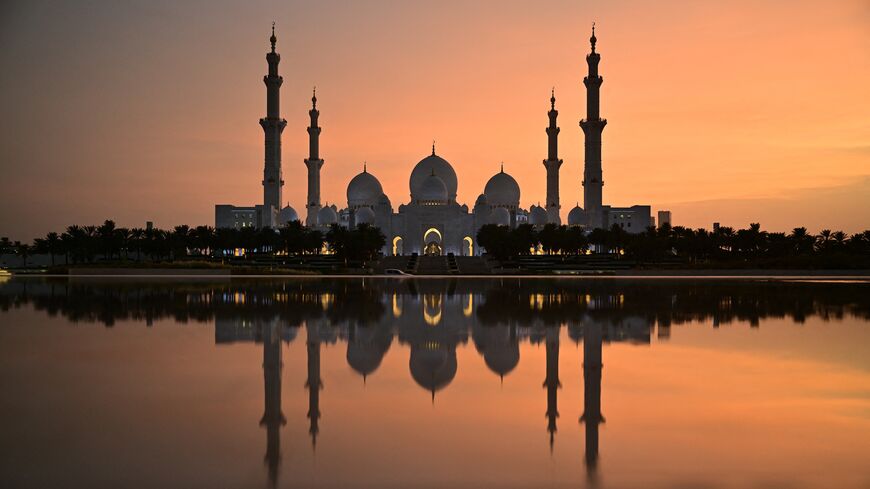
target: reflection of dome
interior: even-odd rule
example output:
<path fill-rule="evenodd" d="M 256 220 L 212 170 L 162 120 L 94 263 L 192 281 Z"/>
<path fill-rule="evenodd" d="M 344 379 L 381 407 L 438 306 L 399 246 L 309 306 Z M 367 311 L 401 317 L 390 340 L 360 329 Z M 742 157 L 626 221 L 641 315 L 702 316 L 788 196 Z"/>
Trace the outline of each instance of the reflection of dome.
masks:
<path fill-rule="evenodd" d="M 568 217 L 568 226 L 587 226 L 587 216 L 585 211 L 578 204 L 569 212 Z"/>
<path fill-rule="evenodd" d="M 347 191 L 348 207 L 376 205 L 384 193 L 381 185 L 377 178 L 370 174 L 365 170 L 353 178 L 348 184 Z"/>
<path fill-rule="evenodd" d="M 533 205 L 530 210 L 529 217 L 529 223 L 534 226 L 542 226 L 546 224 L 548 219 L 548 215 L 546 210 L 542 207 Z"/>
<path fill-rule="evenodd" d="M 290 222 L 299 220 L 297 212 L 292 207 L 288 205 L 279 211 L 278 216 L 278 222 L 279 226 L 283 226 Z"/>
<path fill-rule="evenodd" d="M 392 341 L 392 337 L 384 334 L 382 329 L 375 327 L 364 327 L 355 329 L 355 338 L 348 342 L 346 358 L 348 363 L 352 369 L 365 377 L 373 373 L 379 366 L 384 356 L 390 347 Z"/>
<path fill-rule="evenodd" d="M 433 172 L 421 184 L 415 196 L 417 200 L 427 203 L 447 204 L 448 199 L 448 190 L 444 181 Z"/>
<path fill-rule="evenodd" d="M 505 376 L 515 368 L 519 362 L 520 354 L 518 343 L 514 342 L 509 344 L 504 344 L 494 345 L 486 349 L 484 353 L 484 359 L 486 364 L 492 371 L 501 376 Z"/>
<path fill-rule="evenodd" d="M 318 212 L 317 217 L 318 225 L 325 226 L 337 223 L 338 219 L 337 212 L 331 207 L 327 206 L 322 208 Z"/>
<path fill-rule="evenodd" d="M 418 347 L 411 350 L 409 365 L 412 377 L 419 385 L 427 390 L 434 392 L 448 385 L 454 379 L 457 369 L 456 351 L 441 349 L 436 345 L 425 344 L 425 346 Z"/>
<path fill-rule="evenodd" d="M 491 212 L 490 219 L 490 223 L 502 226 L 510 226 L 510 213 L 506 208 L 502 207 L 498 207 Z"/>
<path fill-rule="evenodd" d="M 519 206 L 520 194 L 520 190 L 519 186 L 514 178 L 502 170 L 491 178 L 490 178 L 485 187 L 484 193 L 489 204 L 493 206 L 504 206 L 515 207 Z"/>
<path fill-rule="evenodd" d="M 444 159 L 434 154 L 434 149 L 433 154 L 423 159 L 416 165 L 412 171 L 409 182 L 412 201 L 425 200 L 422 196 L 423 190 L 423 185 L 427 178 L 433 174 L 442 180 L 447 190 L 447 200 L 452 201 L 456 199 L 457 187 L 457 177 L 455 172 L 451 165 Z"/>
<path fill-rule="evenodd" d="M 356 225 L 365 224 L 373 224 L 375 220 L 375 215 L 373 210 L 369 207 L 361 207 L 355 211 L 355 221 Z"/>

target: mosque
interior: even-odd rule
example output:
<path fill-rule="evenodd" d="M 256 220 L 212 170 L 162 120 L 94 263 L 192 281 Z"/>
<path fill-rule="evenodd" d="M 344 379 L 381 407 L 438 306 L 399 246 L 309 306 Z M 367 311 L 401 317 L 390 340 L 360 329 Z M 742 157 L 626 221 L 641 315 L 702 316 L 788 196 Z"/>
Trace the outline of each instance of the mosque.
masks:
<path fill-rule="evenodd" d="M 526 223 L 540 228 L 549 223 L 560 225 L 559 170 L 563 162 L 558 155 L 558 127 L 555 95 L 551 93 L 548 128 L 548 158 L 542 162 L 546 172 L 546 197 L 544 206 L 532 205 L 528 210 L 520 207 L 521 189 L 516 179 L 504 171 L 504 167 L 489 179 L 473 206 L 457 202 L 458 176 L 452 165 L 437 153 L 434 142 L 431 153 L 420 160 L 412 170 L 409 181 L 410 199 L 395 210 L 377 177 L 364 166 L 362 172 L 352 178 L 347 187 L 345 208 L 321 203 L 320 179 L 324 161 L 320 156 L 320 131 L 316 91 L 311 100 L 309 134 L 309 157 L 304 160 L 308 175 L 305 225 L 325 230 L 336 224 L 350 228 L 366 223 L 378 227 L 387 238 L 384 255 L 424 254 L 429 255 L 452 254 L 462 256 L 480 255 L 482 251 L 475 242 L 477 231 L 487 223 L 513 227 Z M 589 229 L 619 226 L 628 232 L 642 232 L 652 225 L 650 206 L 611 207 L 602 203 L 601 134 L 607 122 L 599 116 L 599 92 L 603 79 L 598 73 L 600 55 L 595 50 L 597 40 L 592 26 L 591 53 L 587 55 L 588 75 L 583 79 L 587 90 L 587 117 L 579 122 L 585 136 L 585 164 L 583 185 L 584 207 L 576 206 L 568 214 L 568 225 Z M 279 227 L 300 217 L 289 204 L 281 208 L 283 181 L 281 162 L 281 135 L 287 122 L 279 116 L 280 88 L 284 79 L 277 73 L 280 56 L 275 50 L 276 38 L 273 25 L 270 51 L 266 56 L 269 73 L 263 78 L 267 89 L 267 115 L 259 122 L 265 132 L 264 203 L 247 207 L 215 205 L 215 224 L 216 228 Z"/>

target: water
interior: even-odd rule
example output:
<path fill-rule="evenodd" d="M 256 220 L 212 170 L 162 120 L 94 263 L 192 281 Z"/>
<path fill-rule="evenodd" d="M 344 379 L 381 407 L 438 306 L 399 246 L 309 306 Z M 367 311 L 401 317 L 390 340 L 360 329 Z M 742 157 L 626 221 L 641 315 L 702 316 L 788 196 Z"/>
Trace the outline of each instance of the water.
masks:
<path fill-rule="evenodd" d="M 373 487 L 539 487 L 870 488 L 870 283 L 863 281 L 672 279 L 321 279 L 12 279 L 0 284 L 0 487 Z"/>

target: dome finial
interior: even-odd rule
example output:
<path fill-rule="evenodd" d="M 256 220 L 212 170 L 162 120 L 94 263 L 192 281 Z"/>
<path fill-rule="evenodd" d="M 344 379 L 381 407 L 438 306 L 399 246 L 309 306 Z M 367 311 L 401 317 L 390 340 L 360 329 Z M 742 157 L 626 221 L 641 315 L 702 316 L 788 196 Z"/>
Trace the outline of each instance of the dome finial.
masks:
<path fill-rule="evenodd" d="M 435 149 L 435 139 L 433 139 L 432 146 L 432 155 L 434 156 L 436 154 Z"/>
<path fill-rule="evenodd" d="M 363 173 L 367 173 L 367 161 L 364 161 L 364 168 Z"/>
<path fill-rule="evenodd" d="M 312 102 L 313 108 L 316 108 L 317 99 L 316 96 L 316 84 L 313 88 Z"/>
<path fill-rule="evenodd" d="M 501 171 L 499 172 L 504 173 L 504 164 L 502 160 L 501 165 Z"/>
<path fill-rule="evenodd" d="M 273 21 L 272 24 L 272 30 L 270 39 L 271 47 L 272 52 L 274 53 L 277 39 L 275 33 L 275 21 Z"/>
<path fill-rule="evenodd" d="M 554 109 L 555 107 L 555 89 L 556 88 L 552 87 L 551 92 L 551 100 L 550 98 L 551 104 L 551 109 Z"/>
<path fill-rule="evenodd" d="M 593 20 L 592 27 L 592 36 L 590 37 L 591 49 L 592 53 L 595 53 L 595 48 L 597 40 L 596 36 L 595 35 L 595 23 Z"/>

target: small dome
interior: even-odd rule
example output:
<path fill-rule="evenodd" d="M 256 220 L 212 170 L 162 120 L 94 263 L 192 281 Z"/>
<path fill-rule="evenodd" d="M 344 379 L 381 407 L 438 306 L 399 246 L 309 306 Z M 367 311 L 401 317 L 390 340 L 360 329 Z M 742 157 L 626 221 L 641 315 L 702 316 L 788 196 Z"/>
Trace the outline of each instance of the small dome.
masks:
<path fill-rule="evenodd" d="M 447 200 L 451 201 L 456 199 L 458 183 L 456 174 L 450 163 L 435 154 L 434 149 L 432 154 L 418 162 L 412 171 L 409 182 L 412 201 L 421 200 L 425 200 L 422 196 L 424 182 L 433 174 L 442 180 L 447 190 Z"/>
<path fill-rule="evenodd" d="M 322 226 L 326 226 L 337 223 L 338 217 L 336 210 L 333 207 L 327 206 L 320 209 L 318 213 L 317 218 L 318 225 Z"/>
<path fill-rule="evenodd" d="M 373 210 L 369 207 L 361 207 L 356 210 L 354 216 L 356 225 L 365 224 L 374 224 L 375 219 L 375 215 Z"/>
<path fill-rule="evenodd" d="M 376 205 L 384 193 L 381 185 L 378 179 L 364 169 L 364 171 L 353 178 L 349 183 L 347 189 L 347 194 L 348 206 L 354 208 L 360 206 L 369 206 Z"/>
<path fill-rule="evenodd" d="M 542 207 L 533 205 L 530 210 L 529 215 L 529 223 L 534 226 L 543 226 L 547 223 L 548 219 L 548 215 L 546 210 Z"/>
<path fill-rule="evenodd" d="M 484 194 L 480 194 L 475 203 L 475 205 L 486 205 L 487 203 L 486 195 Z"/>
<path fill-rule="evenodd" d="M 491 212 L 490 219 L 490 223 L 502 226 L 510 226 L 510 212 L 506 208 L 502 207 L 498 207 Z"/>
<path fill-rule="evenodd" d="M 588 222 L 586 212 L 578 204 L 569 212 L 568 217 L 568 226 L 586 226 Z"/>
<path fill-rule="evenodd" d="M 297 212 L 292 207 L 288 205 L 279 211 L 278 216 L 278 222 L 279 226 L 283 226 L 290 222 L 299 220 Z"/>
<path fill-rule="evenodd" d="M 378 201 L 378 205 L 387 206 L 387 207 L 391 207 L 391 202 L 389 198 L 386 194 L 382 194 Z"/>
<path fill-rule="evenodd" d="M 433 172 L 422 183 L 416 196 L 418 200 L 427 203 L 433 203 L 446 204 L 448 200 L 448 190 L 444 181 Z"/>
<path fill-rule="evenodd" d="M 485 187 L 484 193 L 489 204 L 493 206 L 498 206 L 515 207 L 519 206 L 520 196 L 520 188 L 516 180 L 502 169 L 499 173 L 490 178 Z"/>

